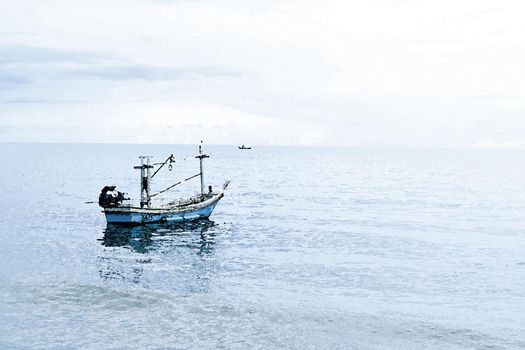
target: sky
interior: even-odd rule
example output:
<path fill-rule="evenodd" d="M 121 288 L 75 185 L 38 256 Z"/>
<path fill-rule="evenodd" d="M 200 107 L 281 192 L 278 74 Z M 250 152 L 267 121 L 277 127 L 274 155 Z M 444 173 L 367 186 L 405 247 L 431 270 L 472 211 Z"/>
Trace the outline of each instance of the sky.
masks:
<path fill-rule="evenodd" d="M 211 144 L 285 145 L 371 147 L 525 149 L 525 3 L 521 0 L 362 0 L 102 0 L 0 0 L 0 142 L 65 142 L 195 144 L 202 140 Z"/>

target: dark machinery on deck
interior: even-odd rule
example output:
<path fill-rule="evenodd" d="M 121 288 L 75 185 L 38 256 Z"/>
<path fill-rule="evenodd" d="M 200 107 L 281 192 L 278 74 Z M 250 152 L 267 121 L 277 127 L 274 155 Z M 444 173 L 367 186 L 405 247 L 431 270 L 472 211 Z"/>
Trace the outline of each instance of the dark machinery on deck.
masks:
<path fill-rule="evenodd" d="M 117 207 L 121 205 L 124 200 L 129 200 L 129 198 L 125 198 L 125 194 L 121 192 L 116 190 L 116 186 L 104 186 L 100 193 L 99 198 L 98 204 L 103 208 L 112 207 Z"/>

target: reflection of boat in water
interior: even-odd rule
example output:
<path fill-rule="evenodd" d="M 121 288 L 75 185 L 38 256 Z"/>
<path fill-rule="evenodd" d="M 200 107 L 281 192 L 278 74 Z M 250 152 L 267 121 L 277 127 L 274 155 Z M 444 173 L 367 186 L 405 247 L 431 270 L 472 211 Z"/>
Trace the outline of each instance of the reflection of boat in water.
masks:
<path fill-rule="evenodd" d="M 128 247 L 137 252 L 142 253 L 146 253 L 152 242 L 151 238 L 156 229 L 148 226 L 139 226 L 125 227 L 108 224 L 104 232 L 103 238 L 99 240 L 104 247 Z"/>
<path fill-rule="evenodd" d="M 171 290 L 179 290 L 183 292 L 199 292 L 208 290 L 210 279 L 216 266 L 214 257 L 216 240 L 225 227 L 209 220 L 199 220 L 190 222 L 171 224 L 155 224 L 128 226 L 108 224 L 102 235 L 98 240 L 103 248 L 98 255 L 98 271 L 101 278 L 107 281 L 129 282 L 142 285 L 148 288 L 156 284 L 164 288 L 168 285 Z M 167 273 L 171 278 L 166 278 Z"/>
<path fill-rule="evenodd" d="M 125 226 L 109 224 L 103 232 L 103 237 L 99 240 L 104 247 L 127 247 L 139 253 L 147 253 L 152 246 L 156 237 L 173 237 L 172 242 L 178 238 L 187 236 L 193 233 L 199 233 L 199 238 L 196 243 L 202 247 L 207 246 L 210 241 L 212 241 L 216 233 L 210 231 L 216 224 L 210 220 L 199 220 L 190 222 L 171 224 L 153 224 L 145 225 Z"/>
<path fill-rule="evenodd" d="M 197 174 L 180 181 L 159 192 L 151 194 L 150 187 L 151 180 L 163 166 L 169 163 L 170 171 L 175 158 L 172 154 L 162 163 L 150 165 L 150 156 L 141 156 L 141 165 L 134 168 L 141 171 L 140 183 L 141 189 L 141 195 L 140 206 L 127 205 L 123 205 L 122 202 L 129 199 L 124 198 L 124 193 L 117 191 L 114 186 L 104 186 L 99 197 L 99 205 L 104 208 L 106 219 L 108 224 L 133 225 L 151 223 L 176 222 L 183 222 L 209 218 L 218 202 L 224 195 L 224 191 L 229 183 L 227 180 L 219 191 L 213 191 L 210 185 L 206 193 L 204 189 L 203 169 L 202 165 L 205 158 L 209 158 L 209 156 L 202 153 L 202 145 L 199 145 L 199 153 L 195 158 L 199 159 L 200 163 L 200 172 Z M 201 188 L 200 194 L 187 199 L 169 202 L 169 204 L 153 206 L 151 202 L 152 198 L 171 189 L 181 183 L 200 176 Z M 157 165 L 160 167 L 151 175 L 152 169 Z"/>
<path fill-rule="evenodd" d="M 250 146 L 245 146 L 244 144 L 240 146 L 237 148 L 244 150 L 249 150 L 253 148 Z"/>

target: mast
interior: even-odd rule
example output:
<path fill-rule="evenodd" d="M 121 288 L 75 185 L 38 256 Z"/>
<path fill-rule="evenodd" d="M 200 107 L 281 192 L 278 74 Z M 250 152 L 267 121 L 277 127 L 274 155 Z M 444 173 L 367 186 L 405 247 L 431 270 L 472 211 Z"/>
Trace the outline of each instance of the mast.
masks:
<path fill-rule="evenodd" d="M 145 206 L 150 207 L 150 188 L 151 174 L 150 169 L 152 169 L 154 165 L 150 165 L 150 160 L 151 156 L 140 156 L 141 164 L 140 166 L 136 166 L 133 168 L 141 170 L 140 174 L 141 198 L 140 205 L 142 209 Z"/>
<path fill-rule="evenodd" d="M 199 146 L 199 155 L 198 155 L 194 158 L 198 158 L 200 162 L 200 173 L 201 191 L 201 195 L 204 195 L 204 188 L 203 169 L 203 159 L 205 158 L 209 158 L 209 155 L 203 154 L 202 149 L 202 139 L 201 142 Z"/>

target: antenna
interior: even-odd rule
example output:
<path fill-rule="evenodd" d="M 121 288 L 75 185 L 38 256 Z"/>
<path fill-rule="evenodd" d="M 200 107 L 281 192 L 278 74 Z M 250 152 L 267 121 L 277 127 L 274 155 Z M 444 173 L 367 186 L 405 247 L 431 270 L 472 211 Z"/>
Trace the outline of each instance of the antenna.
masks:
<path fill-rule="evenodd" d="M 202 149 L 203 143 L 202 139 L 199 145 L 199 154 L 194 158 L 198 158 L 200 163 L 200 170 L 201 190 L 201 195 L 204 195 L 204 187 L 203 168 L 203 159 L 205 158 L 209 158 L 209 155 L 203 154 Z"/>

